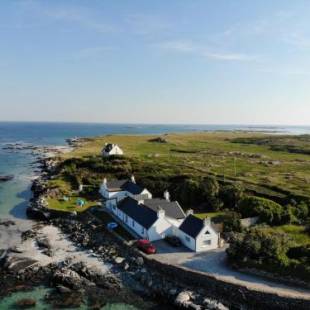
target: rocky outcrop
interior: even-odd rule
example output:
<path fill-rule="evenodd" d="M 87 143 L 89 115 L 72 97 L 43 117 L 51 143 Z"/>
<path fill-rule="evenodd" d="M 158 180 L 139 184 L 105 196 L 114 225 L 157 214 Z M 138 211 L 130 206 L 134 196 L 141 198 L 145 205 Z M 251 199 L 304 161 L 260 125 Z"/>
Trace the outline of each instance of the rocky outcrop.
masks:
<path fill-rule="evenodd" d="M 26 269 L 34 266 L 38 264 L 38 262 L 34 259 L 29 258 L 27 257 L 7 256 L 6 255 L 5 261 L 2 267 L 10 272 L 15 273 L 15 274 L 23 272 Z"/>

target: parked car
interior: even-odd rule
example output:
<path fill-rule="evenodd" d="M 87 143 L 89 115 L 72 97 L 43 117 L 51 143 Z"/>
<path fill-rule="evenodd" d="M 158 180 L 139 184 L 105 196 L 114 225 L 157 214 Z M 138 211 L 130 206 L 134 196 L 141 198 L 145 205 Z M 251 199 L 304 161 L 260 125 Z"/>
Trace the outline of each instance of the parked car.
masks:
<path fill-rule="evenodd" d="M 178 237 L 174 236 L 167 236 L 165 239 L 166 242 L 175 247 L 179 247 L 183 244 L 182 243 Z"/>
<path fill-rule="evenodd" d="M 156 247 L 148 240 L 142 239 L 137 241 L 137 247 L 142 251 L 147 254 L 155 254 L 156 252 Z"/>

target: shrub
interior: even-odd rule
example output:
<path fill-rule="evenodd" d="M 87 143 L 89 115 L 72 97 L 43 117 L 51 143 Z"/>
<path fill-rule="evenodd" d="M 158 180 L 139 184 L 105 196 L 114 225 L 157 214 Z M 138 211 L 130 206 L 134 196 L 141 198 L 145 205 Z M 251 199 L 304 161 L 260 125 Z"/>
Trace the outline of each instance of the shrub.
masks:
<path fill-rule="evenodd" d="M 220 189 L 219 196 L 223 202 L 225 207 L 229 208 L 230 209 L 235 209 L 237 205 L 242 198 L 244 193 L 244 189 L 241 184 L 236 183 L 235 184 L 227 185 L 224 186 Z"/>
<path fill-rule="evenodd" d="M 270 224 L 281 224 L 288 223 L 284 221 L 287 220 L 288 216 L 285 212 L 284 208 L 279 204 L 271 200 L 259 197 L 253 196 L 247 196 L 241 200 L 238 206 L 239 211 L 243 217 L 250 217 L 259 216 L 261 222 L 264 222 Z M 287 218 L 284 217 L 287 216 Z"/>

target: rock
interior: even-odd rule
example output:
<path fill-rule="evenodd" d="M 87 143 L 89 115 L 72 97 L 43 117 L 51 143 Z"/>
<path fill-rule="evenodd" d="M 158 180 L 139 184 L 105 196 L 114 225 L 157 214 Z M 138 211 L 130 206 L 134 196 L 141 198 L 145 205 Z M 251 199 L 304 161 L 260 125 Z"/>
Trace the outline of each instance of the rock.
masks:
<path fill-rule="evenodd" d="M 26 210 L 27 217 L 31 219 L 40 220 L 46 220 L 50 218 L 50 213 L 41 209 L 34 207 L 28 207 Z"/>
<path fill-rule="evenodd" d="M 144 265 L 144 261 L 143 257 L 137 257 L 135 260 L 136 265 L 140 266 Z"/>
<path fill-rule="evenodd" d="M 130 267 L 130 266 L 126 261 L 123 265 L 123 268 L 126 272 Z"/>
<path fill-rule="evenodd" d="M 0 221 L 0 225 L 7 227 L 12 226 L 17 224 L 13 221 L 11 220 L 7 220 L 5 221 Z"/>
<path fill-rule="evenodd" d="M 50 249 L 51 247 L 50 241 L 46 238 L 37 238 L 36 241 L 39 247 L 44 248 Z"/>
<path fill-rule="evenodd" d="M 29 308 L 35 307 L 36 305 L 36 300 L 31 298 L 26 298 L 28 299 L 24 298 L 26 299 L 21 299 L 16 302 L 15 305 L 18 308 L 24 309 Z"/>
<path fill-rule="evenodd" d="M 4 268 L 14 273 L 18 273 L 22 272 L 26 269 L 35 265 L 38 264 L 38 261 L 30 258 L 24 257 L 19 257 L 9 256 L 11 257 L 7 257 L 6 262 L 5 260 Z"/>
<path fill-rule="evenodd" d="M 173 289 L 170 289 L 168 293 L 170 294 L 168 295 L 175 296 L 176 295 L 178 290 L 175 288 L 171 288 Z"/>
<path fill-rule="evenodd" d="M 115 263 L 118 264 L 122 264 L 125 260 L 125 258 L 121 257 L 116 257 L 114 260 Z"/>
<path fill-rule="evenodd" d="M 86 286 L 90 286 L 94 285 L 94 284 L 85 278 L 80 276 L 76 271 L 70 269 L 64 268 L 60 268 L 62 269 L 56 270 L 56 271 L 52 277 L 52 282 L 57 285 L 61 285 L 75 290 L 80 289 Z"/>
<path fill-rule="evenodd" d="M 20 253 L 18 254 L 23 253 L 23 251 L 23 249 L 22 251 L 19 247 L 18 249 L 18 246 L 15 246 L 9 249 L 11 253 L 12 252 L 15 253 Z"/>
<path fill-rule="evenodd" d="M 208 299 L 210 298 L 205 298 L 203 302 L 204 306 L 208 307 L 207 308 L 207 309 L 222 310 L 229 310 L 229 308 L 228 308 L 221 303 L 216 301 L 217 300 Z"/>
<path fill-rule="evenodd" d="M 189 303 L 191 299 L 192 293 L 188 291 L 183 291 L 181 292 L 180 292 L 177 296 L 175 300 L 175 304 L 181 306 L 183 306 Z"/>
<path fill-rule="evenodd" d="M 62 285 L 59 285 L 56 287 L 59 292 L 63 294 L 70 293 L 71 291 L 71 289 L 66 287 Z"/>
<path fill-rule="evenodd" d="M 1 266 L 5 263 L 7 255 L 7 250 L 1 249 L 0 250 L 0 266 Z"/>

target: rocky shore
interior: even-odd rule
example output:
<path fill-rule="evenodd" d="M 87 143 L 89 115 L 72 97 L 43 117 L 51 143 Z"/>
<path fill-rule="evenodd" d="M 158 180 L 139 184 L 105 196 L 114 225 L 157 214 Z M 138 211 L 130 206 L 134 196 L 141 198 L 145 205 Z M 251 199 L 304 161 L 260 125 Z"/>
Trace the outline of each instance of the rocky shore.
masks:
<path fill-rule="evenodd" d="M 15 144 L 7 146 L 11 151 L 24 150 L 30 150 L 37 153 L 39 166 L 41 172 L 39 177 L 33 181 L 32 190 L 33 196 L 27 209 L 27 216 L 35 221 L 31 229 L 20 230 L 20 240 L 13 243 L 8 243 L 8 247 L 0 250 L 0 278 L 4 280 L 0 284 L 0 298 L 16 291 L 29 290 L 38 285 L 43 285 L 52 289 L 46 298 L 46 302 L 56 307 L 76 307 L 84 303 L 93 309 L 99 309 L 108 302 L 130 302 L 145 309 L 145 302 L 156 300 L 156 304 L 165 305 L 166 309 L 172 308 L 201 309 L 227 309 L 223 304 L 211 298 L 207 298 L 203 292 L 173 281 L 169 281 L 158 272 L 146 266 L 143 256 L 133 248 L 123 245 L 119 239 L 109 231 L 91 214 L 91 210 L 80 215 L 73 212 L 65 214 L 47 209 L 46 197 L 53 194 L 47 185 L 47 181 L 53 176 L 54 170 L 58 163 L 58 147 L 56 153 L 54 148 L 39 149 L 35 147 Z M 13 229 L 20 225 L 12 220 L 0 223 L 4 227 Z M 74 148 L 83 142 L 76 138 L 69 141 L 70 148 Z M 48 156 L 52 151 L 54 156 Z"/>

